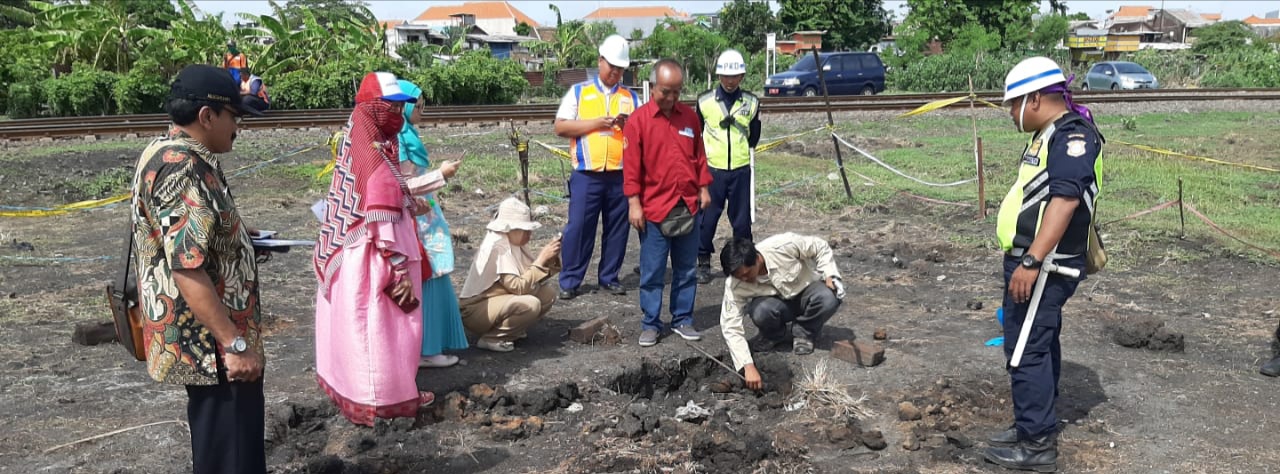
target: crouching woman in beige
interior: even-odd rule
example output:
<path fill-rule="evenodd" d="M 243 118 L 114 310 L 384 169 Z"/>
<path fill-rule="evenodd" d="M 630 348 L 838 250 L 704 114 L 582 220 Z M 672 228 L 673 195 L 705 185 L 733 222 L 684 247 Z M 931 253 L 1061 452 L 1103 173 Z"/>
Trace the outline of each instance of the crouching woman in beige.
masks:
<path fill-rule="evenodd" d="M 540 227 L 539 223 L 532 221 L 528 206 L 516 198 L 509 198 L 500 204 L 496 217 L 487 226 L 488 231 L 478 250 L 459 297 L 463 324 L 469 336 L 478 338 L 476 347 L 497 352 L 508 352 L 514 350 L 514 342 L 525 337 L 528 329 L 549 311 L 556 299 L 558 286 L 552 277 L 560 270 L 560 241 L 558 237 L 542 249 L 535 259 L 526 248 L 534 230 Z"/>

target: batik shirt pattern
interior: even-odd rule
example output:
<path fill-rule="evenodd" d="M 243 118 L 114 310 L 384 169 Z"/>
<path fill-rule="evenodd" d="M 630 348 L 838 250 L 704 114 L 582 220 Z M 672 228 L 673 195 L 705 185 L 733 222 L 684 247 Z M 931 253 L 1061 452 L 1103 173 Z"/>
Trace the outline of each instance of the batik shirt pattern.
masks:
<path fill-rule="evenodd" d="M 152 142 L 139 158 L 135 177 L 132 210 L 135 262 L 138 273 L 139 302 L 145 319 L 143 335 L 149 375 L 159 382 L 189 385 L 217 385 L 219 346 L 210 331 L 199 322 L 178 289 L 173 277 L 174 270 L 201 269 L 208 275 L 223 303 L 230 308 L 232 320 L 252 351 L 262 354 L 256 261 L 251 242 L 239 215 L 216 156 L 203 146 L 175 128 L 167 137 Z"/>

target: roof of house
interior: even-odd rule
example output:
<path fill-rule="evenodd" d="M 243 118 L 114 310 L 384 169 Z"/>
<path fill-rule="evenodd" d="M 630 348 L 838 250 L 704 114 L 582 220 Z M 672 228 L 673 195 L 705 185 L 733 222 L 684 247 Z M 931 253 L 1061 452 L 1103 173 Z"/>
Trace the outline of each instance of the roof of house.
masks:
<path fill-rule="evenodd" d="M 537 38 L 525 36 L 473 34 L 468 34 L 466 38 L 485 43 L 507 43 L 514 44 L 523 43 L 529 41 L 536 40 Z"/>
<path fill-rule="evenodd" d="M 1145 19 L 1153 8 L 1150 6 L 1136 6 L 1126 5 L 1121 7 L 1110 16 L 1111 20 L 1128 19 Z"/>
<path fill-rule="evenodd" d="M 535 27 L 540 26 L 536 21 L 505 1 L 495 1 L 493 2 L 465 2 L 460 5 L 443 5 L 429 7 L 413 20 L 416 21 L 448 20 L 452 15 L 465 14 L 471 14 L 477 19 L 513 19 L 517 24 L 522 22 Z"/>
<path fill-rule="evenodd" d="M 1199 15 L 1199 14 L 1187 9 L 1169 9 L 1164 11 L 1167 15 L 1176 19 L 1187 27 L 1199 27 L 1209 25 L 1211 22 Z"/>
<path fill-rule="evenodd" d="M 1260 18 L 1255 15 L 1251 15 L 1251 16 L 1243 20 L 1244 23 L 1253 26 L 1262 26 L 1264 25 L 1269 26 L 1276 25 L 1280 25 L 1280 19 L 1274 18 Z"/>
<path fill-rule="evenodd" d="M 1209 21 L 1215 21 L 1213 22 L 1219 21 L 1223 18 L 1221 13 L 1201 13 L 1201 17 Z"/>
<path fill-rule="evenodd" d="M 557 32 L 557 28 L 553 26 L 541 26 L 535 28 L 532 36 L 535 36 L 539 39 L 545 41 L 551 41 L 555 39 Z"/>
<path fill-rule="evenodd" d="M 407 23 L 403 20 L 384 20 L 378 22 L 378 26 L 385 30 L 391 30 L 401 25 Z M 375 32 L 379 30 L 379 27 L 375 27 L 370 29 Z"/>
<path fill-rule="evenodd" d="M 689 14 L 681 11 L 676 10 L 669 6 L 640 6 L 638 7 L 601 7 L 590 13 L 583 18 L 585 20 L 607 20 L 625 18 L 660 18 L 664 17 L 679 18 L 689 18 Z"/>

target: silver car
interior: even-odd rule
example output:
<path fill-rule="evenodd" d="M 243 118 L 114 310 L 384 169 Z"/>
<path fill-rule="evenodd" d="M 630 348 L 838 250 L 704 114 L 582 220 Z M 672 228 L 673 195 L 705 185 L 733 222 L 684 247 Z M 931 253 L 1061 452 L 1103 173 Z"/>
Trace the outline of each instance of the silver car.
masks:
<path fill-rule="evenodd" d="M 1134 62 L 1112 61 L 1096 63 L 1086 75 L 1082 88 L 1086 90 L 1154 89 L 1158 88 L 1158 80 L 1147 70 Z"/>

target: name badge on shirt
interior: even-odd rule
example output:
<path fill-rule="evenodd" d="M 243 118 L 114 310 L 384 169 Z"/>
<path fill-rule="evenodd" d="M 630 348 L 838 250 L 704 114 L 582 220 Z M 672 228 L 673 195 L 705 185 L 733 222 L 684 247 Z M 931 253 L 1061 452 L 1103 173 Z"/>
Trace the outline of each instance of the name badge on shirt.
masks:
<path fill-rule="evenodd" d="M 694 132 L 692 128 L 690 127 L 685 127 L 685 128 L 679 131 L 678 133 L 683 136 L 691 138 L 695 137 L 694 136 Z"/>

